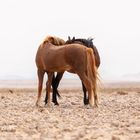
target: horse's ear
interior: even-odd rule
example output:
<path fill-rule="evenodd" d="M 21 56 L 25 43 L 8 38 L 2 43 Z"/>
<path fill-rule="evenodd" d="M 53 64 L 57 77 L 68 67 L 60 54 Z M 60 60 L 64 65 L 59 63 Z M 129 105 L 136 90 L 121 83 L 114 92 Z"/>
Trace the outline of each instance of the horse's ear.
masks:
<path fill-rule="evenodd" d="M 69 35 L 68 38 L 69 42 L 71 40 Z"/>
<path fill-rule="evenodd" d="M 93 41 L 94 39 L 95 38 L 89 37 L 88 40 Z"/>

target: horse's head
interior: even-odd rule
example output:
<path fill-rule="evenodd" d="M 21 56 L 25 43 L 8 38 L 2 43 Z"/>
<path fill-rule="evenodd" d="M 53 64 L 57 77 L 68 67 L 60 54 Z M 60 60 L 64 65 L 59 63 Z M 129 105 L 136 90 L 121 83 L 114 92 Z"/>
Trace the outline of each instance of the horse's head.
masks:
<path fill-rule="evenodd" d="M 69 36 L 68 39 L 65 43 L 65 44 L 69 44 L 76 43 L 81 44 L 89 48 L 92 48 L 96 58 L 96 64 L 98 68 L 100 64 L 100 57 L 97 49 L 95 45 L 94 47 L 93 40 L 93 38 L 83 39 L 78 39 L 80 38 L 76 39 L 75 38 L 75 37 L 72 38 L 72 40 Z"/>
<path fill-rule="evenodd" d="M 42 44 L 49 43 L 50 43 L 57 46 L 62 45 L 66 44 L 64 43 L 66 42 L 62 39 L 58 37 L 52 36 L 47 36 L 44 40 Z"/>

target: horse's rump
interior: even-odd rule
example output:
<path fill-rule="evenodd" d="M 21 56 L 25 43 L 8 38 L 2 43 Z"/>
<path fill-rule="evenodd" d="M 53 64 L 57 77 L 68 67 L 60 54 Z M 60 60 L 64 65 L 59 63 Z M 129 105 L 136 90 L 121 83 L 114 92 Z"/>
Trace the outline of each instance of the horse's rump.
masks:
<path fill-rule="evenodd" d="M 83 71 L 86 71 L 86 47 L 82 45 L 78 44 L 68 44 L 70 45 L 66 45 L 66 59 L 67 63 L 69 63 L 72 67 L 73 65 L 72 69 L 69 70 L 69 72 L 76 73 L 75 69 L 76 70 L 77 69 L 81 70 L 80 69 Z"/>

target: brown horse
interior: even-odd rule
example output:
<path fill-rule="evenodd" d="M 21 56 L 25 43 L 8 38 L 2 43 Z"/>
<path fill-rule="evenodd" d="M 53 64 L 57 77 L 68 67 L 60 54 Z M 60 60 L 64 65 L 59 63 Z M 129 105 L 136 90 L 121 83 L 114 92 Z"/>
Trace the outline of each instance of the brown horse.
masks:
<path fill-rule="evenodd" d="M 71 40 L 70 37 L 68 37 L 68 40 L 64 43 L 66 44 L 70 44 L 74 43 L 81 44 L 89 48 L 92 48 L 95 56 L 95 58 L 97 69 L 100 65 L 100 56 L 96 47 L 93 43 L 92 38 L 85 39 L 79 38 L 75 39 L 75 38 L 74 36 Z M 57 73 L 56 77 L 55 74 L 54 74 L 52 82 L 52 90 L 53 94 L 52 103 L 53 101 L 55 105 L 59 105 L 57 101 L 57 96 L 60 97 L 60 95 L 57 89 L 61 79 L 62 79 L 63 73 L 59 73 L 61 72 Z M 82 82 L 82 86 L 84 94 L 84 99 L 83 97 L 84 101 L 83 99 L 85 105 L 87 105 L 89 103 L 88 98 L 86 93 L 87 91 L 83 83 Z M 48 96 L 47 98 L 47 94 L 46 92 L 45 104 L 47 104 Z M 69 71 L 69 72 L 73 72 L 74 73 L 73 71 Z"/>
<path fill-rule="evenodd" d="M 46 88 L 48 96 L 48 102 L 50 105 L 50 95 L 51 85 L 54 71 L 55 72 L 74 71 L 79 76 L 81 80 L 84 84 L 88 92 L 89 102 L 89 103 L 92 107 L 94 104 L 97 105 L 97 96 L 96 92 L 97 84 L 97 68 L 95 64 L 95 57 L 93 53 L 93 50 L 82 45 L 78 44 L 71 44 L 59 46 L 53 45 L 58 43 L 55 43 L 59 40 L 61 42 L 59 39 L 51 36 L 48 36 L 39 47 L 36 56 L 36 61 L 38 77 L 39 82 L 38 83 L 38 97 L 35 105 L 39 105 L 42 89 L 43 79 L 45 72 L 46 72 L 48 76 L 48 80 L 46 84 Z"/>

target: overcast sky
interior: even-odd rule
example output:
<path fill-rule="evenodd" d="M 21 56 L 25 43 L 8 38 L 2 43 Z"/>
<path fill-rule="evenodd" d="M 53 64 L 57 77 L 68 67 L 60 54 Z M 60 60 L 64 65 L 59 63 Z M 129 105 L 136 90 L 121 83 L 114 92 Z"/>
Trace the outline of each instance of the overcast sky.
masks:
<path fill-rule="evenodd" d="M 99 69 L 102 78 L 105 79 L 109 78 L 113 79 L 121 76 L 127 74 L 140 73 L 140 5 L 140 0 L 4 0 L 0 2 L 0 70 L 0 77 L 5 77 L 20 76 L 25 78 L 29 78 L 36 77 L 36 73 L 35 56 L 37 49 L 42 40 L 48 35 L 54 35 L 62 38 L 66 40 L 67 36 L 84 37 L 82 38 L 94 37 L 94 45 L 98 48 L 101 58 L 101 65 Z"/>

